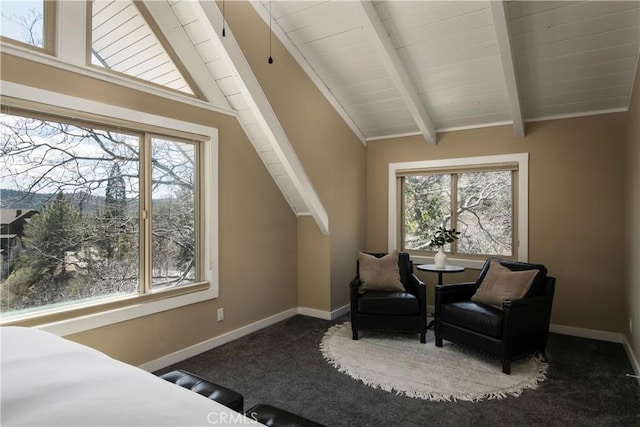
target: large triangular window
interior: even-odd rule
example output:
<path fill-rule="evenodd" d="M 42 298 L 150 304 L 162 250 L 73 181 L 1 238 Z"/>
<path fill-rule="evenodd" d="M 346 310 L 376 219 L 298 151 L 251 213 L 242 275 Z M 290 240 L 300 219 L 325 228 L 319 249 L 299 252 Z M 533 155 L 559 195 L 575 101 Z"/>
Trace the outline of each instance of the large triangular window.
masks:
<path fill-rule="evenodd" d="M 92 21 L 91 64 L 118 72 L 162 86 L 193 95 L 194 91 L 192 87 L 176 65 L 177 58 L 171 54 L 168 43 L 161 41 L 144 17 L 143 11 L 131 1 L 93 0 L 92 5 Z"/>

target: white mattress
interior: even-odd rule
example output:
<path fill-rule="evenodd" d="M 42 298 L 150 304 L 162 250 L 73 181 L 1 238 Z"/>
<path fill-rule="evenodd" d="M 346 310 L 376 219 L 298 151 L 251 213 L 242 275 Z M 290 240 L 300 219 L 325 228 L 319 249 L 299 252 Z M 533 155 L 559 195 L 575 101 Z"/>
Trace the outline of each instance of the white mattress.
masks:
<path fill-rule="evenodd" d="M 201 395 L 161 379 L 150 373 L 111 358 L 96 350 L 39 330 L 20 327 L 0 327 L 1 363 L 0 375 L 1 387 L 0 425 L 5 426 L 161 426 L 261 425 L 253 420 Z"/>

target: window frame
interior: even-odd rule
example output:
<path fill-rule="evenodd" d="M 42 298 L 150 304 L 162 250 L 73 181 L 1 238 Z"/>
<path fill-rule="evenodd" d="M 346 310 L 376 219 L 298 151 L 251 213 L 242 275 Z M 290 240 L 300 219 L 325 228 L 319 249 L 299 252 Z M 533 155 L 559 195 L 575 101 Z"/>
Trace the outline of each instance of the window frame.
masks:
<path fill-rule="evenodd" d="M 48 331 L 62 335 L 79 332 L 152 314 L 211 299 L 217 298 L 219 293 L 218 272 L 218 182 L 217 174 L 218 160 L 218 130 L 214 128 L 84 99 L 10 82 L 2 81 L 3 92 L 0 101 L 3 106 L 29 110 L 38 113 L 85 119 L 107 125 L 119 124 L 130 129 L 133 122 L 137 129 L 179 137 L 180 133 L 199 135 L 203 141 L 200 162 L 200 186 L 196 196 L 200 198 L 200 238 L 199 247 L 202 252 L 201 281 L 196 284 L 172 289 L 103 300 L 89 304 L 78 304 L 51 312 L 12 317 L 0 320 L 0 325 L 35 326 Z"/>
<path fill-rule="evenodd" d="M 515 195 L 513 215 L 517 221 L 514 225 L 515 234 L 513 238 L 517 254 L 516 259 L 523 262 L 528 262 L 528 163 L 529 157 L 528 153 L 510 154 L 434 160 L 393 163 L 389 163 L 388 182 L 388 251 L 400 249 L 402 234 L 402 201 L 403 197 L 399 175 L 429 171 L 438 172 L 446 171 L 447 173 L 466 172 L 471 168 L 494 168 L 502 164 L 517 164 L 517 191 Z M 473 255 L 456 254 L 448 256 L 451 263 L 469 268 L 481 268 L 484 263 L 484 258 L 480 259 Z M 433 263 L 433 256 L 412 253 L 411 257 L 414 262 L 421 264 Z"/>
<path fill-rule="evenodd" d="M 85 67 L 98 70 L 107 74 L 117 75 L 130 80 L 145 84 L 183 96 L 200 100 L 206 100 L 205 96 L 196 83 L 160 29 L 145 5 L 143 3 L 131 0 L 132 5 L 139 13 L 149 27 L 151 31 L 165 51 L 178 72 L 192 92 L 192 94 L 155 83 L 151 81 L 139 78 L 129 74 L 111 69 L 107 67 L 102 67 L 92 63 L 91 54 L 93 46 L 93 30 L 92 32 L 93 6 L 94 0 L 87 0 L 86 7 L 86 11 L 87 17 Z"/>

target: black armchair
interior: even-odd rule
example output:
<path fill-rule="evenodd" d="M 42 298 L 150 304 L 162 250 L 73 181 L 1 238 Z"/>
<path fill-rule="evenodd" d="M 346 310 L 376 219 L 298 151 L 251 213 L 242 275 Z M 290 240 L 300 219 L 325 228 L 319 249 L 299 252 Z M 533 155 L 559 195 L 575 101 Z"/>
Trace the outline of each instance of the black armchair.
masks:
<path fill-rule="evenodd" d="M 426 343 L 427 322 L 426 299 L 426 285 L 413 274 L 413 265 L 408 253 L 398 253 L 398 262 L 400 281 L 404 287 L 405 291 L 387 291 L 377 290 L 360 293 L 359 290 L 362 283 L 360 279 L 360 262 L 357 263 L 357 274 L 350 284 L 351 323 L 354 341 L 358 339 L 358 333 L 362 330 L 387 330 L 416 332 L 420 333 L 420 343 Z M 371 254 L 379 259 L 388 254 L 383 253 Z"/>
<path fill-rule="evenodd" d="M 482 351 L 502 360 L 502 371 L 509 375 L 511 371 L 511 362 L 515 359 L 537 352 L 544 356 L 547 340 L 556 278 L 548 276 L 546 268 L 542 265 L 490 258 L 485 263 L 476 282 L 436 286 L 435 301 L 435 315 L 436 321 L 435 334 L 437 347 L 441 347 L 443 339 Z M 512 271 L 538 270 L 529 289 L 523 298 L 502 301 L 501 308 L 471 300 L 487 274 L 492 259 Z"/>

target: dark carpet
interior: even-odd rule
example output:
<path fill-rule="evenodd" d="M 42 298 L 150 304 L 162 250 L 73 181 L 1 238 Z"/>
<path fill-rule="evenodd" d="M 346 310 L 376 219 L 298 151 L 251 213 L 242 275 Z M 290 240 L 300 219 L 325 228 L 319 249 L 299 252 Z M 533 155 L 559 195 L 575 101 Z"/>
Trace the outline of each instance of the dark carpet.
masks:
<path fill-rule="evenodd" d="M 349 320 L 346 316 L 333 322 L 299 315 L 156 372 L 160 374 L 175 369 L 183 369 L 239 392 L 245 396 L 245 410 L 258 403 L 271 404 L 329 426 L 624 426 L 640 426 L 640 386 L 636 378 L 628 377 L 633 371 L 623 345 L 550 333 L 547 350 L 548 378 L 535 390 L 525 390 L 521 396 L 477 402 L 434 402 L 401 396 L 366 386 L 333 368 L 323 359 L 318 347 L 324 333 L 333 324 Z"/>

